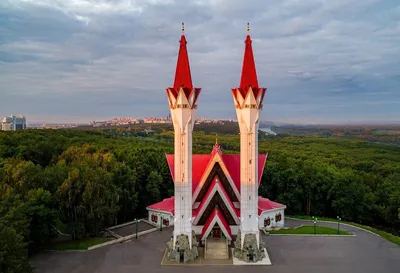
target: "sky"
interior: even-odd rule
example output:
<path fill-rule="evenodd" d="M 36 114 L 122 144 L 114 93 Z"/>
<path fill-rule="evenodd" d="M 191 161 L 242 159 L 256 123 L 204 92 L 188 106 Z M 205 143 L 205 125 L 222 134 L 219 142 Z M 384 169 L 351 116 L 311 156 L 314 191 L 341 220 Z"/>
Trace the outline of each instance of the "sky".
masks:
<path fill-rule="evenodd" d="M 165 89 L 173 84 L 182 21 L 184 21 L 194 87 L 202 88 L 198 104 L 198 117 L 235 118 L 231 89 L 239 86 L 247 21 L 250 25 L 259 84 L 267 89 L 261 119 L 280 122 L 311 123 L 400 122 L 400 1 L 393 0 L 192 0 L 0 0 L 0 116 L 12 114 L 24 114 L 29 122 L 86 122 L 124 116 L 166 116 L 169 112 Z"/>

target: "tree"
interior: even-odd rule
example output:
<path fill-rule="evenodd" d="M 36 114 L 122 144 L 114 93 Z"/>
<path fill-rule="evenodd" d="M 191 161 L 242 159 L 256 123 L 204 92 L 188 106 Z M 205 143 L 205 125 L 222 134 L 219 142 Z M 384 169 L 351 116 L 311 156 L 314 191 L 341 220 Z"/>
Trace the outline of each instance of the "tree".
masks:
<path fill-rule="evenodd" d="M 25 204 L 27 217 L 30 221 L 29 225 L 30 235 L 30 240 L 29 240 L 33 247 L 38 246 L 47 242 L 52 238 L 56 237 L 57 233 L 54 227 L 55 227 L 58 217 L 57 211 L 53 207 L 53 203 L 51 193 L 46 190 L 40 189 L 34 189 L 29 191 L 27 195 L 27 200 Z"/>
<path fill-rule="evenodd" d="M 33 272 L 33 268 L 30 265 L 28 261 L 28 256 L 27 245 L 24 241 L 23 237 L 16 232 L 13 228 L 6 225 L 0 223 L 0 272 L 5 273 L 28 273 Z"/>
<path fill-rule="evenodd" d="M 151 171 L 149 175 L 147 180 L 147 184 L 146 188 L 148 193 L 149 199 L 148 201 L 150 205 L 152 203 L 161 201 L 160 199 L 161 195 L 160 192 L 160 188 L 163 182 L 162 177 L 157 171 Z"/>

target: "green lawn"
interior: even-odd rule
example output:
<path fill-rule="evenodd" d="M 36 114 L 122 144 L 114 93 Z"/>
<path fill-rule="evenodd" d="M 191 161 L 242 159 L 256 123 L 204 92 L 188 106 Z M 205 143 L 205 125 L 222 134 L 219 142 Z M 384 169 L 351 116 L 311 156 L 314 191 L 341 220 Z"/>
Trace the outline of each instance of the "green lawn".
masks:
<path fill-rule="evenodd" d="M 284 229 L 272 231 L 270 231 L 270 234 L 314 234 L 314 226 L 303 226 L 298 228 L 292 229 Z M 321 235 L 336 235 L 338 234 L 337 229 L 332 228 L 328 227 L 320 226 L 317 225 L 315 229 L 316 234 Z M 339 230 L 339 234 L 342 235 L 350 235 L 350 233 L 342 230 Z"/>
<path fill-rule="evenodd" d="M 86 250 L 88 247 L 106 242 L 112 240 L 112 238 L 83 238 L 83 239 L 67 241 L 65 242 L 59 242 L 52 244 L 47 247 L 47 249 L 52 250 Z"/>
<path fill-rule="evenodd" d="M 351 222 L 347 222 L 343 221 L 342 222 L 347 224 L 365 229 L 374 233 L 382 237 L 391 242 L 400 246 L 400 237 L 387 232 L 383 231 L 367 226 Z M 309 216 L 286 216 L 288 217 L 297 219 L 312 220 L 313 220 L 313 218 Z M 320 217 L 316 217 L 318 221 L 328 221 L 337 222 L 337 219 Z"/>

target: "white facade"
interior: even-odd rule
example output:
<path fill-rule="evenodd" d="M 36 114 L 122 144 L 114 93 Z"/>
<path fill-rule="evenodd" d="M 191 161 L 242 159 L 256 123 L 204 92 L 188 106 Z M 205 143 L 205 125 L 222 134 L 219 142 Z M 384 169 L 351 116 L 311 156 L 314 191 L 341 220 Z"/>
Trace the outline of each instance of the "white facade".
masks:
<path fill-rule="evenodd" d="M 282 207 L 282 208 L 275 209 L 262 212 L 260 216 L 259 217 L 258 226 L 259 224 L 259 229 L 266 229 L 266 230 L 270 229 L 279 228 L 283 228 L 284 226 L 284 211 L 286 207 Z"/>
<path fill-rule="evenodd" d="M 158 227 L 160 227 L 160 226 L 162 222 L 162 226 L 165 227 L 173 226 L 174 222 L 174 218 L 172 214 L 173 213 L 169 213 L 161 211 L 153 210 L 149 210 L 148 213 L 148 221 Z"/>
<path fill-rule="evenodd" d="M 284 228 L 284 215 L 285 215 L 284 211 L 286 207 L 281 208 L 275 209 L 262 212 L 260 216 L 258 216 L 258 229 L 266 229 L 266 230 L 278 228 Z M 160 221 L 162 220 L 163 227 L 169 227 L 174 225 L 174 216 L 170 213 L 163 211 L 148 209 L 148 221 L 155 225 L 155 226 L 160 227 Z M 202 234 L 203 225 L 193 225 L 193 231 L 198 235 Z M 239 230 L 240 226 L 236 225 L 231 225 L 230 227 L 232 235 L 237 235 Z M 279 215 L 281 217 L 276 217 Z"/>
<path fill-rule="evenodd" d="M 1 122 L 1 130 L 6 131 L 8 131 L 13 130 L 13 131 L 17 130 L 21 130 L 26 129 L 26 120 L 25 116 L 20 115 L 20 116 L 11 115 L 8 117 L 4 117 Z"/>

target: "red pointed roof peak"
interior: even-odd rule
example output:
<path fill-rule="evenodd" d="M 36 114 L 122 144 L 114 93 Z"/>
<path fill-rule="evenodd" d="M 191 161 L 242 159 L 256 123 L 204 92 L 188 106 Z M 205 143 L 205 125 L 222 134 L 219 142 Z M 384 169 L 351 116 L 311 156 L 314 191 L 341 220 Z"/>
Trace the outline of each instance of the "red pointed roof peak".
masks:
<path fill-rule="evenodd" d="M 188 54 L 186 44 L 188 43 L 184 34 L 184 26 L 182 22 L 182 33 L 181 38 L 179 42 L 180 46 L 178 54 L 178 58 L 177 63 L 174 83 L 173 87 L 177 90 L 181 88 L 181 87 L 185 87 L 191 89 L 193 88 L 190 69 Z"/>
<path fill-rule="evenodd" d="M 216 142 L 213 146 L 212 155 L 216 154 L 214 153 L 220 153 L 218 154 L 222 155 L 222 151 L 220 146 L 218 142 L 218 137 L 216 134 Z"/>
<path fill-rule="evenodd" d="M 243 62 L 241 78 L 240 87 L 242 90 L 246 90 L 250 86 L 254 89 L 259 88 L 254 58 L 252 47 L 252 42 L 249 32 L 246 37 L 245 43 L 245 47 L 244 58 Z"/>

